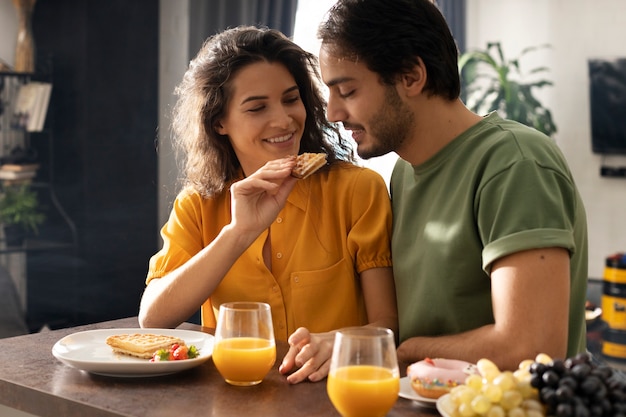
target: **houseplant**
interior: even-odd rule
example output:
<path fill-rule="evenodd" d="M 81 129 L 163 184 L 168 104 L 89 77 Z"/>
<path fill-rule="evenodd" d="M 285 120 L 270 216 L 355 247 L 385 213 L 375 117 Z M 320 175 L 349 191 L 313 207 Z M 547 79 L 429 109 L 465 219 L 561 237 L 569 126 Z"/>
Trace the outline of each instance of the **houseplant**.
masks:
<path fill-rule="evenodd" d="M 28 184 L 12 185 L 4 185 L 0 193 L 0 223 L 4 226 L 5 239 L 7 246 L 17 246 L 21 245 L 25 236 L 30 232 L 37 234 L 39 225 L 45 220 L 45 216 L 40 210 L 37 193 L 31 189 Z"/>
<path fill-rule="evenodd" d="M 496 110 L 503 116 L 535 128 L 549 136 L 553 135 L 557 130 L 550 111 L 535 97 L 534 90 L 552 85 L 552 81 L 542 78 L 537 78 L 538 74 L 548 71 L 548 67 L 537 67 L 525 73 L 521 72 L 520 60 L 524 55 L 537 49 L 549 46 L 530 47 L 523 50 L 517 58 L 506 60 L 500 42 L 490 42 L 484 50 L 469 51 L 461 55 L 459 59 L 459 69 L 464 89 L 463 98 L 470 109 L 479 114 L 484 114 Z M 531 80 L 526 79 L 525 76 L 530 76 Z"/>

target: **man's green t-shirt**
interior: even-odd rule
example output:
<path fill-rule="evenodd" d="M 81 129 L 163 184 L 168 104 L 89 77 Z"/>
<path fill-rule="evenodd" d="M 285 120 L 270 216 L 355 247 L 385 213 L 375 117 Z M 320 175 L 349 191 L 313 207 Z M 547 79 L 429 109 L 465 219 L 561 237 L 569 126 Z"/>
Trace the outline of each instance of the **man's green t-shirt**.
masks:
<path fill-rule="evenodd" d="M 398 301 L 400 342 L 414 336 L 432 336 L 460 333 L 494 322 L 491 299 L 490 267 L 496 259 L 512 253 L 541 247 L 564 247 L 570 252 L 571 287 L 568 356 L 584 351 L 586 346 L 585 307 L 588 266 L 587 227 L 584 207 L 564 157 L 552 139 L 517 122 L 502 119 L 494 112 L 459 136 L 429 160 L 416 167 L 399 158 L 394 169 L 390 185 L 394 217 L 392 243 L 393 265 Z"/>

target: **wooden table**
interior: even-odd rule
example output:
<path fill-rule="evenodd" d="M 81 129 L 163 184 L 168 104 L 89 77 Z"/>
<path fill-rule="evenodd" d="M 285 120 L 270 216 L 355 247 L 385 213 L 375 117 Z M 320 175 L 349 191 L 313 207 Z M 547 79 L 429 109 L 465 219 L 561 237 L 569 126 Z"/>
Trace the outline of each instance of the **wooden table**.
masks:
<path fill-rule="evenodd" d="M 193 416 L 226 416 L 249 417 L 287 416 L 292 417 L 339 416 L 326 394 L 326 382 L 289 384 L 276 368 L 287 350 L 287 343 L 278 343 L 277 348 L 277 363 L 262 383 L 253 387 L 234 387 L 225 383 L 210 359 L 200 366 L 171 375 L 145 378 L 117 378 L 94 375 L 67 366 L 57 360 L 51 353 L 52 346 L 61 338 L 75 332 L 96 329 L 123 328 L 138 328 L 138 320 L 134 317 L 89 325 L 15 337 L 0 340 L 0 404 L 37 415 L 55 417 L 77 417 L 148 416 L 152 417 Z M 416 402 L 400 398 L 387 416 L 392 417 L 410 416 L 419 417 L 439 415 L 434 408 L 422 406 Z M 178 328 L 212 333 L 211 329 L 192 324 L 186 323 Z"/>

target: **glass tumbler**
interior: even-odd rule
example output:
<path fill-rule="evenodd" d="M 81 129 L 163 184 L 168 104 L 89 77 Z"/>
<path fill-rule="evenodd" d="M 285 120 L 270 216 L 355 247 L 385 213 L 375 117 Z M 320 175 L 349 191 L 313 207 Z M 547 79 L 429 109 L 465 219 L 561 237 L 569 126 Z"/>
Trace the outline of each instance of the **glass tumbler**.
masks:
<path fill-rule="evenodd" d="M 397 400 L 400 388 L 399 373 L 394 336 L 393 332 L 385 328 L 371 327 L 346 328 L 336 333 L 327 384 L 327 391 L 330 399 L 337 411 L 344 417 L 384 417 Z"/>
<path fill-rule="evenodd" d="M 228 384 L 239 386 L 249 386 L 259 384 L 267 374 L 274 364 L 276 359 L 276 350 L 270 306 L 266 303 L 252 302 L 231 302 L 220 305 L 215 334 L 215 342 L 212 356 L 215 366 Z"/>

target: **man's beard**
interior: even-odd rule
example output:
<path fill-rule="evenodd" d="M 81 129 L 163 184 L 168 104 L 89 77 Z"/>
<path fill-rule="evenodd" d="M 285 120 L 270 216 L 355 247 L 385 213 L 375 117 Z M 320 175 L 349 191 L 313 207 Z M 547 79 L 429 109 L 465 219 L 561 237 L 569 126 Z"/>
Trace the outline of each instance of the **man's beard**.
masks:
<path fill-rule="evenodd" d="M 371 130 L 370 137 L 375 138 L 371 143 L 370 148 L 364 148 L 358 147 L 357 152 L 361 158 L 366 159 L 381 156 L 398 149 L 413 130 L 415 120 L 413 114 L 410 109 L 401 99 L 393 86 L 387 86 L 385 92 L 385 100 L 375 116 L 370 120 L 368 124 Z"/>

